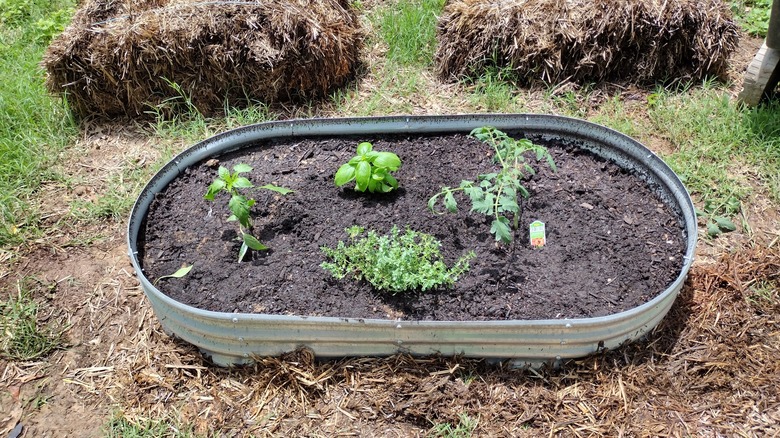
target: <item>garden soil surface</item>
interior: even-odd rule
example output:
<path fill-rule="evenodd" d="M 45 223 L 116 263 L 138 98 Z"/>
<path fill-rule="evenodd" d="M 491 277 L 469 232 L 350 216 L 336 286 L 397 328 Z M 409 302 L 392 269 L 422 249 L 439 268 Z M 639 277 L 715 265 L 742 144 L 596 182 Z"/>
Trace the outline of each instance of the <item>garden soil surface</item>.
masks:
<path fill-rule="evenodd" d="M 476 180 L 478 175 L 497 171 L 491 146 L 464 135 L 416 137 L 302 138 L 273 140 L 190 167 L 155 198 L 139 237 L 139 253 L 146 276 L 153 281 L 186 265 L 195 266 L 185 277 L 160 279 L 157 287 L 177 301 L 211 311 L 416 320 L 507 320 L 594 317 L 618 313 L 641 305 L 667 288 L 680 273 L 686 241 L 679 214 L 668 207 L 647 183 L 631 172 L 569 144 L 546 144 L 557 166 L 557 172 L 528 155 L 536 173 L 523 181 L 531 196 L 522 200 L 519 224 L 511 244 L 497 243 L 490 231 L 491 218 L 470 211 L 470 203 L 465 196 L 458 197 L 459 213 L 434 214 L 426 208 L 428 200 L 444 186 L 458 186 L 462 180 Z M 339 240 L 349 240 L 344 229 L 356 224 L 385 235 L 394 226 L 432 234 L 441 241 L 442 256 L 448 266 L 472 249 L 477 255 L 453 287 L 388 295 L 355 278 L 335 279 L 319 265 L 327 259 L 320 247 L 335 247 Z M 272 249 L 252 252 L 238 264 L 237 222 L 228 222 L 227 194 L 221 193 L 213 203 L 202 198 L 219 165 L 230 168 L 239 162 L 254 167 L 248 176 L 256 186 L 272 183 L 295 191 L 287 196 L 254 187 L 245 193 L 258 201 L 252 209 L 254 235 Z M 372 141 L 375 150 L 396 152 L 404 164 L 395 174 L 401 188 L 388 194 L 361 194 L 349 187 L 337 188 L 332 181 L 335 171 L 352 156 L 359 141 Z M 529 223 L 538 220 L 546 224 L 547 245 L 535 249 L 529 242 Z"/>

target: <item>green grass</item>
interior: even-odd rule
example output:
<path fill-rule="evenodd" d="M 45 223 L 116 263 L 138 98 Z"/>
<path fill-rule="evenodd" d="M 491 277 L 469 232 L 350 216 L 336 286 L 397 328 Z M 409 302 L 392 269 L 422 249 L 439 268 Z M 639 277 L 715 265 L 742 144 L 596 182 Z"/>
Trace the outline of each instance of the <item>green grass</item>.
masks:
<path fill-rule="evenodd" d="M 440 423 L 433 426 L 427 436 L 433 438 L 467 438 L 472 436 L 478 425 L 479 420 L 471 417 L 466 414 L 459 414 L 459 421 L 457 424 L 445 423 Z"/>
<path fill-rule="evenodd" d="M 477 78 L 464 81 L 464 85 L 469 92 L 468 95 L 469 101 L 476 109 L 490 112 L 519 112 L 522 104 L 518 103 L 517 88 L 513 83 L 513 71 L 508 67 L 502 68 L 491 66 L 486 68 L 486 70 L 483 75 Z"/>
<path fill-rule="evenodd" d="M 150 109 L 148 113 L 154 116 L 155 121 L 151 125 L 152 134 L 157 137 L 170 140 L 183 140 L 191 142 L 199 141 L 225 130 L 256 123 L 274 120 L 276 116 L 265 103 L 258 102 L 242 107 L 234 107 L 225 101 L 223 117 L 207 117 L 202 114 L 193 103 L 187 91 L 174 82 L 168 80 L 168 85 L 176 92 L 176 96 L 168 99 L 162 103 Z"/>
<path fill-rule="evenodd" d="M 401 66 L 391 61 L 378 67 L 374 74 L 380 81 L 368 96 L 361 96 L 359 90 L 355 87 L 338 90 L 333 93 L 331 98 L 335 111 L 341 116 L 371 116 L 391 114 L 408 114 L 414 111 L 414 100 L 426 91 L 426 85 L 421 67 L 413 66 Z"/>
<path fill-rule="evenodd" d="M 126 418 L 120 414 L 116 414 L 111 420 L 105 428 L 105 438 L 193 438 L 197 436 L 189 426 L 176 425 L 169 421 L 163 420 L 144 419 L 134 421 Z"/>
<path fill-rule="evenodd" d="M 436 45 L 436 20 L 444 5 L 444 0 L 397 0 L 378 10 L 371 20 L 374 27 L 378 29 L 379 36 L 388 46 L 387 59 L 402 65 L 431 65 Z"/>
<path fill-rule="evenodd" d="M 0 357 L 12 360 L 27 361 L 43 357 L 64 346 L 63 332 L 68 328 L 58 319 L 39 315 L 43 307 L 32 298 L 33 290 L 44 293 L 51 292 L 56 285 L 48 286 L 33 278 L 25 278 L 17 283 L 17 293 L 4 301 L 0 301 Z M 40 320 L 48 320 L 48 324 L 42 324 Z"/>
<path fill-rule="evenodd" d="M 649 116 L 657 133 L 665 137 L 676 147 L 675 151 L 664 158 L 683 180 L 689 190 L 703 202 L 708 202 L 717 214 L 734 215 L 734 199 L 741 201 L 752 192 L 750 183 L 754 180 L 765 187 L 773 200 L 780 201 L 780 177 L 776 169 L 780 169 L 780 105 L 776 104 L 749 109 L 741 107 L 731 99 L 727 92 L 707 84 L 700 88 L 673 92 L 660 89 L 652 95 L 649 111 Z"/>
<path fill-rule="evenodd" d="M 68 0 L 50 1 L 34 0 L 0 0 L 0 77 L 4 83 L 0 90 L 0 248 L 13 247 L 41 233 L 38 227 L 40 214 L 35 201 L 36 192 L 45 181 L 60 178 L 52 168 L 59 154 L 73 139 L 77 132 L 76 123 L 70 115 L 64 102 L 50 97 L 43 86 L 43 73 L 38 64 L 51 37 L 64 26 L 72 12 L 73 1 Z"/>

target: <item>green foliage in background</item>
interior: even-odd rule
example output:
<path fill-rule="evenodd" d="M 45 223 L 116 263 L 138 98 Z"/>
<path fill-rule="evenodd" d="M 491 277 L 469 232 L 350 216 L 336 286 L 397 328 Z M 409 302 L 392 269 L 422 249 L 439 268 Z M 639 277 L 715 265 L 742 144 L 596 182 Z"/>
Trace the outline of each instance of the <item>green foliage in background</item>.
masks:
<path fill-rule="evenodd" d="M 771 199 L 780 203 L 780 106 L 778 102 L 754 108 L 742 107 L 724 90 L 718 88 L 711 83 L 705 83 L 701 88 L 674 91 L 659 89 L 648 97 L 648 115 L 656 133 L 667 138 L 676 147 L 673 152 L 664 154 L 664 158 L 681 178 L 690 192 L 706 205 L 708 219 L 717 216 L 732 217 L 740 210 L 737 206 L 752 193 L 751 182 L 765 187 Z"/>
<path fill-rule="evenodd" d="M 387 59 L 402 65 L 431 64 L 436 46 L 436 26 L 437 18 L 444 6 L 445 0 L 399 0 L 380 9 L 372 20 L 381 38 L 388 46 Z"/>
<path fill-rule="evenodd" d="M 762 37 L 766 37 L 768 28 L 768 23 L 771 10 L 772 0 L 742 0 L 730 2 L 731 8 L 734 13 L 736 19 L 744 31 L 754 36 Z"/>
<path fill-rule="evenodd" d="M 49 96 L 44 86 L 44 74 L 38 65 L 45 49 L 51 38 L 67 24 L 72 14 L 74 2 L 67 0 L 0 0 L 0 74 L 3 84 L 0 88 L 0 248 L 12 247 L 40 234 L 39 224 L 40 212 L 35 200 L 36 192 L 44 182 L 58 179 L 59 175 L 52 169 L 60 151 L 73 140 L 77 131 L 76 124 L 63 101 Z"/>

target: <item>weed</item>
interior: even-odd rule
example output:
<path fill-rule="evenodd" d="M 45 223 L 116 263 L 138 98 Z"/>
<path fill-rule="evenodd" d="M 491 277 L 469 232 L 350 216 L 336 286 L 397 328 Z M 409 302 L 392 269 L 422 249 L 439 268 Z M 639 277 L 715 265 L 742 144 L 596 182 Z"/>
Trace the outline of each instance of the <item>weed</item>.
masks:
<path fill-rule="evenodd" d="M 14 360 L 27 361 L 42 357 L 64 346 L 64 333 L 67 328 L 61 321 L 51 322 L 43 327 L 40 322 L 43 318 L 39 317 L 39 304 L 35 302 L 31 296 L 30 286 L 41 285 L 34 279 L 29 277 L 17 282 L 17 295 L 5 301 L 0 301 L 0 357 Z"/>
<path fill-rule="evenodd" d="M 356 184 L 355 190 L 362 192 L 368 191 L 372 193 L 378 192 L 385 193 L 398 188 L 398 181 L 390 174 L 401 167 L 401 161 L 397 155 L 391 152 L 379 152 L 373 150 L 373 145 L 368 142 L 362 142 L 357 147 L 357 155 L 353 157 L 346 163 L 339 168 L 335 175 L 334 179 L 336 186 L 340 187 L 354 180 Z"/>
<path fill-rule="evenodd" d="M 212 183 L 204 196 L 205 200 L 213 201 L 216 194 L 223 191 L 231 196 L 228 205 L 232 214 L 228 217 L 227 221 L 237 221 L 239 225 L 239 235 L 242 241 L 237 261 L 241 262 L 249 249 L 260 250 L 269 249 L 251 234 L 252 226 L 250 218 L 250 209 L 255 203 L 255 199 L 248 199 L 237 191 L 241 189 L 246 189 L 254 187 L 250 181 L 240 174 L 252 171 L 252 167 L 242 163 L 233 166 L 233 173 L 221 165 L 218 170 L 218 176 Z M 270 184 L 258 187 L 269 190 L 285 195 L 293 191 Z"/>
<path fill-rule="evenodd" d="M 442 259 L 440 252 L 441 244 L 434 236 L 409 229 L 402 235 L 394 225 L 389 235 L 379 236 L 374 230 L 368 231 L 367 236 L 357 239 L 366 231 L 362 227 L 354 226 L 346 230 L 350 240 L 349 244 L 340 241 L 335 249 L 327 247 L 320 248 L 333 261 L 321 263 L 321 267 L 339 279 L 351 274 L 359 280 L 364 279 L 379 290 L 387 291 L 394 295 L 401 292 L 415 290 L 425 291 L 441 286 L 452 286 L 458 278 L 469 269 L 469 261 L 476 256 L 473 251 L 460 258 L 451 268 L 447 268 Z"/>
<path fill-rule="evenodd" d="M 499 242 L 510 243 L 513 237 L 507 212 L 513 215 L 513 228 L 517 229 L 519 225 L 520 209 L 517 199 L 518 193 L 527 199 L 529 193 L 521 183 L 526 174 L 535 174 L 534 170 L 525 160 L 523 154 L 528 151 L 535 151 L 538 162 L 545 158 L 551 169 L 556 170 L 555 164 L 547 149 L 526 139 L 515 140 L 503 132 L 492 127 L 481 127 L 473 130 L 470 135 L 491 145 L 495 152 L 494 158 L 501 166 L 500 172 L 479 175 L 478 182 L 463 180 L 458 188 L 445 187 L 428 201 L 428 208 L 435 213 L 442 214 L 436 210 L 436 204 L 441 196 L 446 210 L 452 213 L 457 212 L 457 202 L 454 196 L 454 192 L 463 191 L 470 198 L 472 205 L 471 211 L 493 217 L 491 232 Z"/>
<path fill-rule="evenodd" d="M 478 425 L 479 421 L 480 420 L 472 418 L 466 414 L 460 414 L 458 423 L 454 425 L 450 423 L 443 423 L 434 425 L 427 436 L 433 438 L 467 438 L 472 436 Z"/>
<path fill-rule="evenodd" d="M 764 305 L 775 305 L 780 302 L 778 295 L 780 289 L 776 283 L 770 280 L 764 280 L 762 279 L 750 286 L 749 290 L 750 294 L 745 298 L 748 303 L 754 306 L 760 307 Z"/>
<path fill-rule="evenodd" d="M 703 209 L 696 208 L 695 211 L 698 219 L 702 219 L 706 225 L 707 235 L 710 237 L 716 237 L 723 233 L 728 232 L 735 231 L 737 226 L 727 217 L 718 215 L 717 213 L 723 211 L 729 216 L 737 214 L 741 208 L 741 204 L 738 198 L 730 197 L 724 205 L 717 205 L 708 200 L 704 201 Z"/>

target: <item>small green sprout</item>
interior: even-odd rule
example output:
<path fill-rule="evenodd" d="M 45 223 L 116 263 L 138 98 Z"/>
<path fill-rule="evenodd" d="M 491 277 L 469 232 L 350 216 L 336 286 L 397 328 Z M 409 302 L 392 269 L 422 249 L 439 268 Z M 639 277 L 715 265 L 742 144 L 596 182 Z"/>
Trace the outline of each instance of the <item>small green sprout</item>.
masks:
<path fill-rule="evenodd" d="M 516 140 L 496 128 L 487 126 L 472 130 L 470 135 L 493 146 L 495 153 L 494 159 L 502 166 L 499 172 L 479 175 L 478 182 L 463 180 L 457 188 L 445 187 L 428 201 L 428 209 L 437 214 L 445 214 L 436 210 L 437 201 L 442 197 L 445 209 L 453 213 L 457 212 L 457 202 L 454 196 L 454 192 L 463 191 L 472 201 L 472 210 L 494 218 L 490 230 L 497 240 L 509 244 L 513 237 L 511 229 L 519 227 L 520 208 L 517 198 L 519 193 L 526 199 L 530 194 L 521 183 L 526 174 L 535 174 L 534 170 L 526 161 L 523 154 L 528 151 L 534 151 L 538 161 L 545 159 L 553 171 L 558 170 L 547 149 L 526 139 Z M 513 214 L 512 228 L 507 214 Z"/>
<path fill-rule="evenodd" d="M 358 238 L 366 231 L 362 227 L 354 226 L 346 229 L 350 241 L 347 245 L 341 240 L 336 248 L 320 247 L 330 261 L 322 263 L 321 267 L 340 280 L 351 273 L 357 280 L 365 279 L 378 290 L 387 291 L 394 295 L 401 292 L 415 290 L 425 291 L 443 285 L 452 286 L 457 279 L 469 269 L 469 261 L 477 255 L 472 251 L 461 257 L 450 269 L 445 265 L 440 254 L 440 243 L 434 236 L 409 229 L 402 235 L 394 225 L 389 235 L 380 236 L 374 231 L 369 231 L 366 236 Z"/>
<path fill-rule="evenodd" d="M 398 181 L 390 174 L 401 167 L 401 161 L 397 155 L 391 152 L 384 152 L 374 151 L 372 143 L 362 142 L 357 147 L 357 155 L 352 158 L 338 169 L 334 178 L 336 186 L 340 187 L 354 180 L 356 185 L 355 189 L 360 192 L 368 191 L 372 193 L 378 192 L 386 193 L 398 188 Z"/>
<path fill-rule="evenodd" d="M 194 265 L 185 265 L 172 274 L 166 275 L 161 276 L 154 281 L 153 285 L 155 285 L 161 280 L 171 278 L 182 278 L 190 272 Z"/>
<path fill-rule="evenodd" d="M 240 163 L 233 167 L 232 173 L 223 166 L 219 166 L 217 178 L 212 182 L 204 196 L 208 201 L 213 201 L 216 194 L 223 191 L 228 193 L 231 197 L 228 205 L 232 214 L 228 217 L 227 221 L 239 221 L 239 232 L 242 242 L 237 261 L 241 262 L 249 249 L 260 250 L 267 250 L 267 247 L 251 234 L 252 226 L 250 218 L 250 209 L 255 203 L 255 199 L 249 199 L 237 191 L 241 189 L 246 189 L 254 187 L 250 180 L 240 174 L 252 171 L 252 167 L 246 164 Z M 270 184 L 258 187 L 269 190 L 285 195 L 294 191 Z"/>

